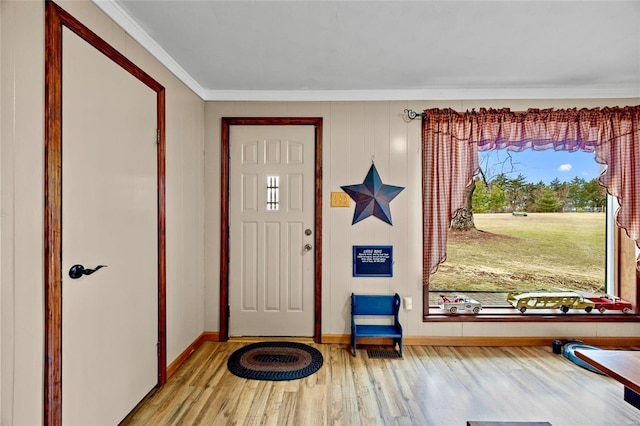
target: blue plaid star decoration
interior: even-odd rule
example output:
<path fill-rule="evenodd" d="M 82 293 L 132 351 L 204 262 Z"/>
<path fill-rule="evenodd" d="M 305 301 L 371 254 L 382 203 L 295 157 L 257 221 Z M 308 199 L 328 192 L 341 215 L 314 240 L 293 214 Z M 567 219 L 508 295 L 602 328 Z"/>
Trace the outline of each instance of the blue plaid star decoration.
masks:
<path fill-rule="evenodd" d="M 401 187 L 383 184 L 374 164 L 372 164 L 363 183 L 341 187 L 354 201 L 356 204 L 352 225 L 372 215 L 389 224 L 392 225 L 390 207 L 390 203 L 405 187 Z"/>

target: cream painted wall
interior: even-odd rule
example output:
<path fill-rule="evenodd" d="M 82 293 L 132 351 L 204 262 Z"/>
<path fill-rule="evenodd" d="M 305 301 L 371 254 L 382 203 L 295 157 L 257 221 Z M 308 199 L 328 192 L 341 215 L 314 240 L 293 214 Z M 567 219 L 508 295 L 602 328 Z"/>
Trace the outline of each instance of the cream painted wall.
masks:
<path fill-rule="evenodd" d="M 635 324 L 578 324 L 422 323 L 420 316 L 421 285 L 420 122 L 404 123 L 402 110 L 449 106 L 458 110 L 488 106 L 521 109 L 532 107 L 559 107 L 637 104 L 639 100 L 549 101 L 352 102 L 203 102 L 89 2 L 61 1 L 61 5 L 165 86 L 167 95 L 167 313 L 168 363 L 174 359 L 205 330 L 219 332 L 220 116 L 324 116 L 324 173 L 323 335 L 348 334 L 350 292 L 398 293 L 414 298 L 414 310 L 401 313 L 407 336 L 520 336 L 557 335 L 638 336 L 640 332 Z M 40 424 L 42 415 L 43 319 L 43 189 L 44 3 L 0 0 L 0 309 L 0 424 Z M 370 218 L 351 227 L 352 209 L 328 208 L 329 194 L 344 185 L 362 182 L 373 156 L 384 183 L 407 187 L 391 204 L 394 226 Z M 351 277 L 350 251 L 353 244 L 393 244 L 396 262 L 394 278 L 367 279 Z"/>
<path fill-rule="evenodd" d="M 43 155 L 43 53 L 35 54 L 43 51 L 43 5 L 35 3 L 18 3 L 2 1 L 1 78 L 2 130 L 0 158 L 2 162 L 1 213 L 1 268 L 2 332 L 1 336 L 2 368 L 2 410 L 0 420 L 1 424 L 12 424 L 19 419 L 22 424 L 38 424 L 40 420 L 42 393 L 36 390 L 42 389 L 43 343 L 43 295 L 42 291 L 43 259 L 42 251 L 43 217 L 42 175 Z"/>
<path fill-rule="evenodd" d="M 42 424 L 43 351 L 43 194 L 44 2 L 1 0 L 0 7 L 0 90 L 1 94 L 0 113 L 0 221 L 0 308 L 2 313 L 0 363 L 0 424 Z M 204 204 L 203 200 L 204 102 L 162 66 L 90 2 L 60 1 L 60 5 L 166 87 L 167 289 L 167 362 L 171 362 L 202 333 L 204 326 L 204 276 L 203 253 Z"/>
<path fill-rule="evenodd" d="M 419 112 L 432 107 L 450 107 L 458 111 L 484 107 L 524 110 L 531 108 L 559 108 L 638 105 L 639 99 L 602 99 L 596 100 L 438 101 L 384 102 L 207 102 L 205 106 L 205 264 L 206 330 L 219 331 L 219 275 L 220 205 L 220 117 L 259 116 L 306 116 L 323 117 L 323 241 L 322 336 L 350 334 L 350 294 L 360 292 L 386 294 L 398 293 L 413 298 L 413 311 L 401 310 L 401 320 L 406 336 L 640 336 L 640 329 L 636 323 L 621 324 L 573 323 L 490 323 L 449 322 L 427 323 L 422 321 L 421 198 L 421 122 L 417 120 L 408 123 L 403 120 L 403 110 L 407 107 Z M 353 202 L 350 209 L 329 207 L 330 192 L 341 191 L 340 186 L 361 183 L 370 167 L 373 155 L 383 183 L 406 187 L 391 203 L 393 227 L 375 218 L 368 218 L 352 226 Z M 394 278 L 353 278 L 351 270 L 351 245 L 394 245 Z"/>
<path fill-rule="evenodd" d="M 2 158 L 2 149 L 0 145 L 0 259 L 2 259 L 2 239 L 3 215 L 1 210 L 2 202 L 1 190 L 2 186 L 2 170 L 3 170 L 1 158 Z M 2 393 L 2 368 L 3 364 L 2 359 L 2 351 L 0 345 L 0 413 L 2 413 L 3 402 Z M 2 308 L 2 289 L 0 285 L 0 344 L 2 341 L 3 329 L 2 314 L 1 316 Z M 0 92 L 1 94 L 2 80 L 2 58 L 0 54 Z M 2 45 L 2 31 L 0 27 L 0 52 Z M 2 139 L 2 120 L 0 119 L 0 139 Z M 0 283 L 2 279 L 2 263 L 0 260 Z M 2 21 L 2 8 L 0 4 L 0 24 Z M 0 102 L 0 117 L 2 116 L 2 102 Z M 0 421 L 2 420 L 0 414 Z"/>

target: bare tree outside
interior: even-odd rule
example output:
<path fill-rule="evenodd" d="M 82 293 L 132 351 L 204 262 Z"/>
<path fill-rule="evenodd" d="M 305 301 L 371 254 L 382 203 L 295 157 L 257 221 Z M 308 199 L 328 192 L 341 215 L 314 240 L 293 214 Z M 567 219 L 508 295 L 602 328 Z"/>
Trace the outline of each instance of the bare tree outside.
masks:
<path fill-rule="evenodd" d="M 593 168 L 589 174 L 574 169 L 570 180 L 562 181 L 560 166 L 569 164 L 547 159 L 535 164 L 535 159 L 520 163 L 518 153 L 503 150 L 482 153 L 479 172 L 466 189 L 464 206 L 451 222 L 447 250 L 447 259 L 430 279 L 430 297 L 436 298 L 439 292 L 472 292 L 483 299 L 482 304 L 507 304 L 501 294 L 510 291 L 579 291 L 596 295 L 604 293 L 604 265 L 606 257 L 605 224 L 606 191 L 593 176 Z M 546 181 L 531 182 L 525 172 L 537 177 L 535 170 L 549 170 L 553 171 L 544 175 Z M 575 158 L 585 164 L 590 160 L 583 155 Z M 565 158 L 562 162 L 574 162 Z"/>
<path fill-rule="evenodd" d="M 501 159 L 497 150 L 492 150 L 483 155 L 479 155 L 480 164 L 479 173 L 466 188 L 465 197 L 465 203 L 463 207 L 451 221 L 450 229 L 454 231 L 464 231 L 475 230 L 476 228 L 473 216 L 474 210 L 474 194 L 477 187 L 477 182 L 480 180 L 491 196 L 493 182 L 497 176 L 503 176 L 503 181 L 506 175 L 515 171 L 516 164 L 508 150 L 504 150 L 505 157 Z"/>
<path fill-rule="evenodd" d="M 561 182 L 556 178 L 547 184 L 541 181 L 536 183 L 528 182 L 527 177 L 518 172 L 518 164 L 509 150 L 495 150 L 486 152 L 480 156 L 480 166 L 478 174 L 466 189 L 464 206 L 453 219 L 450 225 L 451 231 L 468 231 L 477 229 L 474 219 L 474 213 L 504 213 L 523 214 L 527 212 L 604 212 L 606 200 L 606 191 L 598 182 L 597 178 L 589 180 L 577 177 L 568 182 Z M 514 178 L 508 176 L 518 173 Z"/>

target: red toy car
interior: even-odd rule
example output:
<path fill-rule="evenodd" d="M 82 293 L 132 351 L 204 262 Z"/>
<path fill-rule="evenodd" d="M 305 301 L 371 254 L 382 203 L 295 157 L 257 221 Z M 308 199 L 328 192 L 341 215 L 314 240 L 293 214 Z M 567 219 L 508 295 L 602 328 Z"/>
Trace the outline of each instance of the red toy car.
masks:
<path fill-rule="evenodd" d="M 624 313 L 629 313 L 632 309 L 631 303 L 627 302 L 616 296 L 608 295 L 606 294 L 600 297 L 587 298 L 595 303 L 595 309 L 599 310 L 602 313 L 607 310 L 620 310 Z"/>

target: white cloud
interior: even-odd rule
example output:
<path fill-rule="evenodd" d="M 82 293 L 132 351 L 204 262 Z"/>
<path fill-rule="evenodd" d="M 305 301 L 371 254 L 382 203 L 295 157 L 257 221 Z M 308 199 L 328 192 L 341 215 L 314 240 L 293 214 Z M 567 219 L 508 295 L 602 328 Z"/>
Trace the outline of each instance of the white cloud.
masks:
<path fill-rule="evenodd" d="M 558 169 L 558 171 L 563 172 L 567 172 L 571 170 L 572 169 L 572 165 L 568 163 L 566 164 L 562 164 Z"/>

